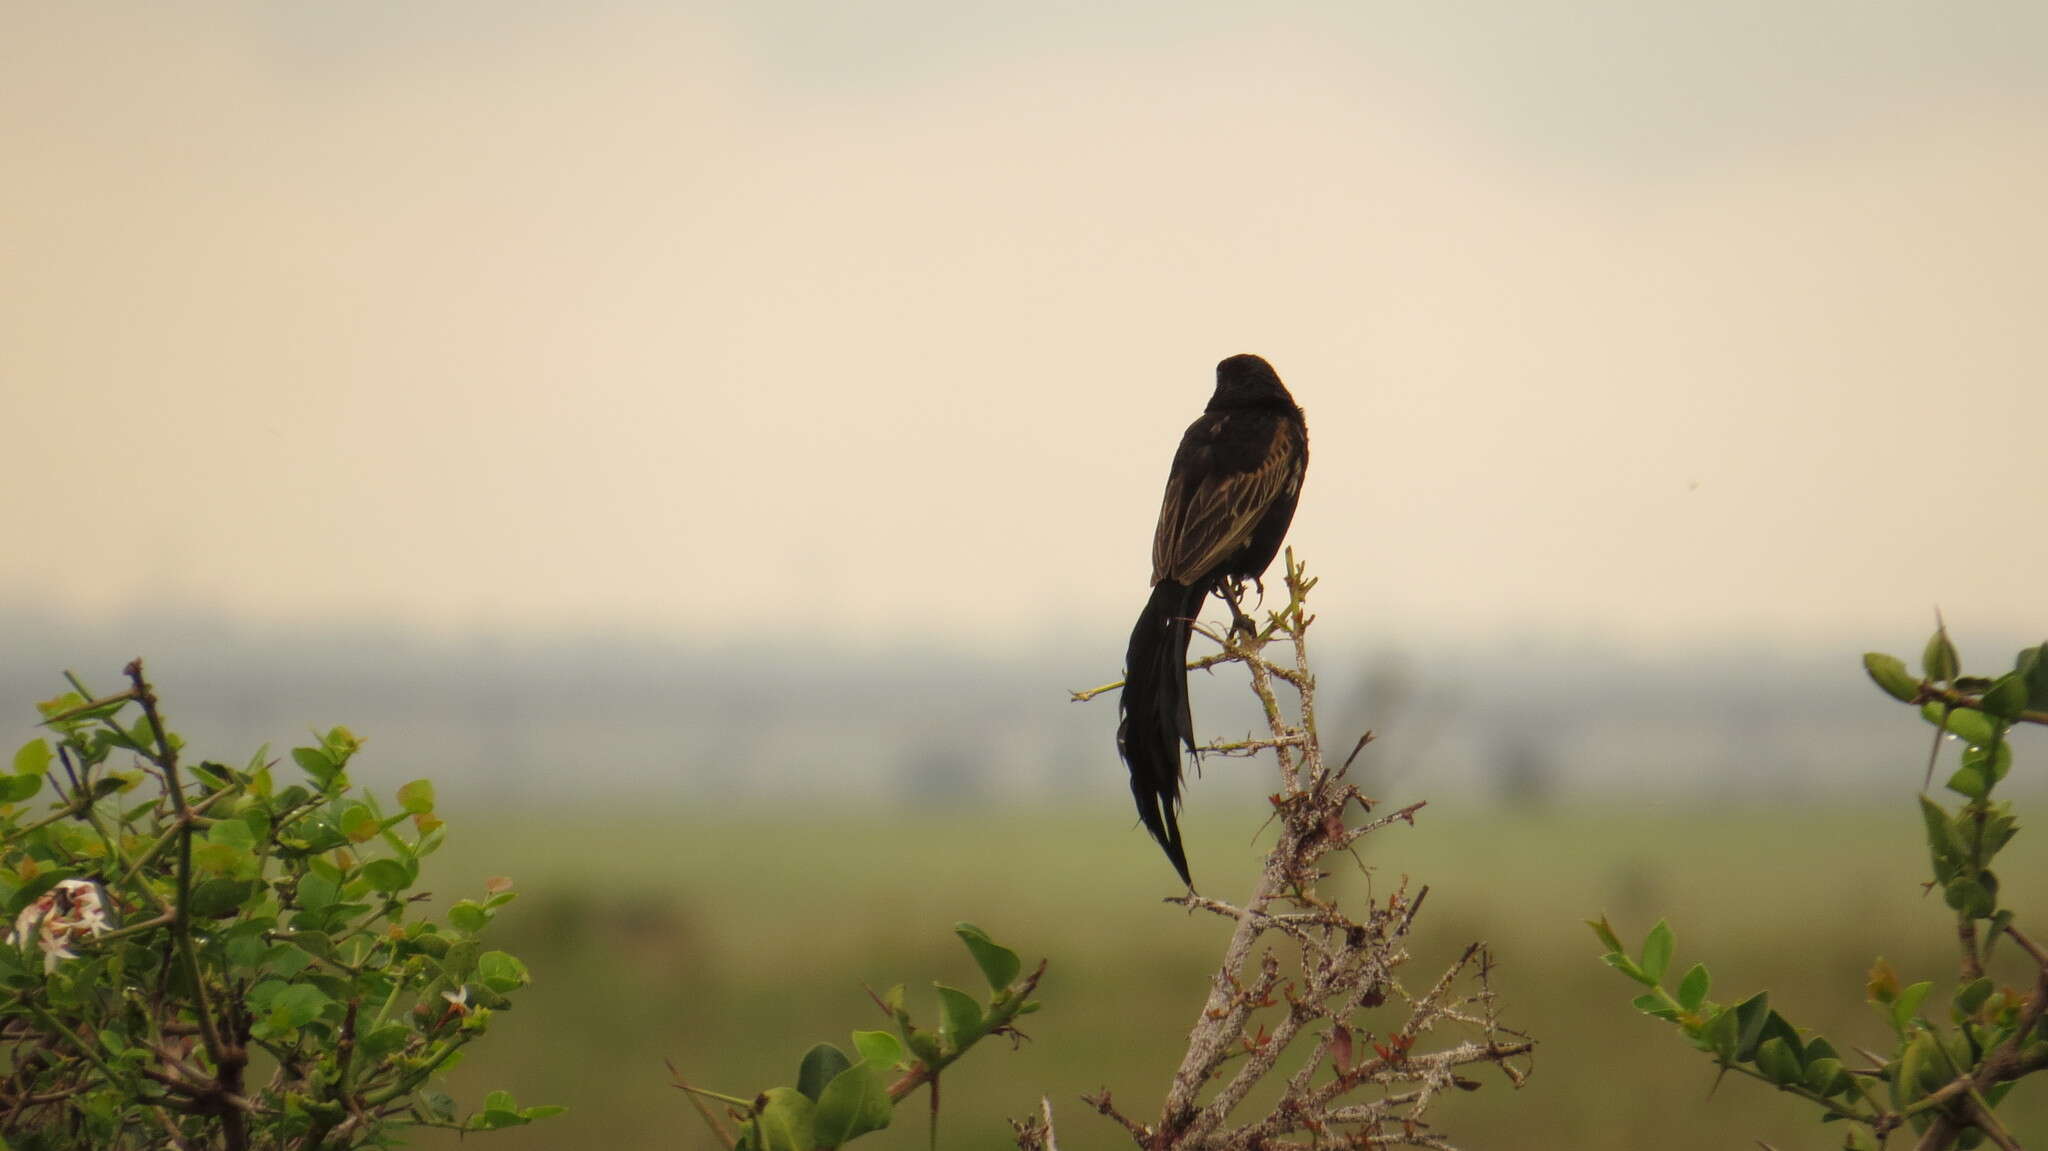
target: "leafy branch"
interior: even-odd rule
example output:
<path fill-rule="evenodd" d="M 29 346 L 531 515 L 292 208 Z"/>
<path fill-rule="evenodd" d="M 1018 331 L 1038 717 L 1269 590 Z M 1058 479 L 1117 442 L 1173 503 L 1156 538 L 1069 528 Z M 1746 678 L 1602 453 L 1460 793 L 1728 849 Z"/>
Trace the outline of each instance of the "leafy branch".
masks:
<path fill-rule="evenodd" d="M 2048 1003 L 2048 952 L 2017 927 L 1991 864 L 2019 829 L 2009 803 L 1991 798 L 2013 764 L 2009 730 L 2018 723 L 2048 723 L 2048 644 L 2020 651 L 2013 669 L 1996 677 L 1965 676 L 1944 625 L 1927 642 L 1918 679 L 1894 656 L 1869 652 L 1863 661 L 1866 672 L 1889 696 L 1916 707 L 1935 731 L 1926 774 L 1930 783 L 1946 735 L 1966 741 L 1957 767 L 1944 786 L 1964 801 L 1953 811 L 1923 792 L 1918 800 L 1933 879 L 1954 916 L 1959 975 L 1944 1025 L 1924 1009 L 1935 985 L 1930 979 L 1904 985 L 1891 963 L 1878 959 L 1863 990 L 1892 1035 L 1891 1051 L 1852 1067 L 1828 1040 L 1793 1026 L 1760 992 L 1730 1007 L 1707 999 L 1711 976 L 1701 963 L 1687 969 L 1673 992 L 1663 987 L 1674 947 L 1673 932 L 1660 921 L 1632 957 L 1605 917 L 1588 923 L 1606 947 L 1605 962 L 1650 990 L 1633 1000 L 1638 1010 L 1674 1025 L 1692 1045 L 1710 1055 L 1722 1071 L 1756 1079 L 1818 1107 L 1826 1120 L 1850 1124 L 1842 1145 L 1855 1151 L 1878 1151 L 1907 1129 L 1917 1136 L 1915 1151 L 1974 1148 L 1986 1141 L 2009 1151 L 2023 1147 L 1994 1111 L 2018 1080 L 2048 1067 L 2048 1037 L 2040 1026 Z M 1986 973 L 2000 939 L 2010 939 L 2033 968 L 2032 993 L 2000 988 Z"/>

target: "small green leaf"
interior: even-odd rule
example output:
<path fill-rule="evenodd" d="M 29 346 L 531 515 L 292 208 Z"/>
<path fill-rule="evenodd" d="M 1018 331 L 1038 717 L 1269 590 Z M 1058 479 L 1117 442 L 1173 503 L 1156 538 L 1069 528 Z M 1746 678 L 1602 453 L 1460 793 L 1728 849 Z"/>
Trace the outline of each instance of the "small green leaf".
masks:
<path fill-rule="evenodd" d="M 333 905 L 337 902 L 339 893 L 338 884 L 326 877 L 310 871 L 299 879 L 296 894 L 296 904 L 307 911 L 318 911 Z"/>
<path fill-rule="evenodd" d="M 415 879 L 411 869 L 397 860 L 388 858 L 378 858 L 370 861 L 363 866 L 362 873 L 374 891 L 390 894 L 402 891 L 411 886 Z"/>
<path fill-rule="evenodd" d="M 2028 683 L 2030 707 L 2048 710 L 2048 642 L 2037 647 L 2024 650 L 2016 664 L 2016 669 L 2021 671 Z"/>
<path fill-rule="evenodd" d="M 1593 931 L 1610 953 L 1624 953 L 1624 947 L 1604 914 L 1600 919 L 1584 921 Z"/>
<path fill-rule="evenodd" d="M 1883 653 L 1871 652 L 1862 656 L 1866 672 L 1879 687 L 1900 701 L 1910 703 L 1917 697 L 1919 686 L 1907 670 L 1905 664 L 1897 658 Z"/>
<path fill-rule="evenodd" d="M 1762 1042 L 1757 1049 L 1755 1060 L 1759 1070 L 1774 1083 L 1787 1084 L 1803 1079 L 1803 1071 L 1797 1058 L 1782 1038 L 1773 1037 Z"/>
<path fill-rule="evenodd" d="M 404 1048 L 414 1034 L 410 1027 L 398 1023 L 387 1023 L 370 1031 L 358 1040 L 359 1055 L 368 1059 L 380 1059 Z"/>
<path fill-rule="evenodd" d="M 1892 1018 L 1896 1027 L 1902 1031 L 1911 1023 L 1933 986 L 1932 981 L 1921 981 L 1906 987 L 1891 1006 Z"/>
<path fill-rule="evenodd" d="M 379 821 L 367 805 L 359 803 L 352 803 L 344 807 L 337 819 L 337 827 L 351 842 L 362 843 L 374 838 L 379 832 Z"/>
<path fill-rule="evenodd" d="M 974 1035 L 980 1029 L 983 1017 L 980 1004 L 974 998 L 959 990 L 942 984 L 935 984 L 941 1003 L 941 1021 L 940 1032 L 942 1042 L 958 1042 L 962 1037 Z"/>
<path fill-rule="evenodd" d="M 1850 1088 L 1851 1082 L 1839 1058 L 1829 1056 L 1811 1059 L 1806 1068 L 1805 1081 L 1809 1088 L 1824 1097 L 1840 1094 Z"/>
<path fill-rule="evenodd" d="M 1667 923 L 1661 919 L 1646 938 L 1640 958 L 1640 967 L 1653 986 L 1660 981 L 1669 964 L 1674 946 L 1674 936 Z"/>
<path fill-rule="evenodd" d="M 12 760 L 12 770 L 15 775 L 39 776 L 45 773 L 52 758 L 52 754 L 48 744 L 41 737 L 30 740 L 17 750 Z"/>
<path fill-rule="evenodd" d="M 1944 703 L 1930 700 L 1922 706 L 1922 715 L 1929 723 L 1956 735 L 1967 742 L 1989 744 L 1997 735 L 1997 724 L 1982 712 L 1966 708 L 1949 709 Z"/>
<path fill-rule="evenodd" d="M 1768 992 L 1760 992 L 1731 1009 L 1737 1020 L 1738 1035 L 1734 1058 L 1745 1061 L 1753 1059 L 1771 1013 L 1768 1004 Z"/>
<path fill-rule="evenodd" d="M 763 1093 L 759 1102 L 756 1118 L 764 1141 L 763 1151 L 812 1151 L 816 1145 L 813 1135 L 813 1114 L 815 1107 L 811 1100 L 792 1087 L 774 1087 Z"/>
<path fill-rule="evenodd" d="M 1734 1008 L 1723 1008 L 1708 1020 L 1702 1031 L 1703 1046 L 1712 1051 L 1723 1061 L 1732 1061 L 1736 1056 L 1740 1039 L 1739 1031 L 1740 1017 Z"/>
<path fill-rule="evenodd" d="M 1959 875 L 1944 885 L 1944 897 L 1948 906 L 1974 919 L 1988 918 L 1996 909 L 1995 899 L 1985 884 L 1966 875 Z"/>
<path fill-rule="evenodd" d="M 1928 680 L 1941 682 L 1953 681 L 1959 670 L 1959 657 L 1943 626 L 1938 626 L 1937 630 L 1929 639 L 1923 653 L 1922 662 L 1923 672 Z"/>
<path fill-rule="evenodd" d="M 1677 999 L 1682 1008 L 1688 1012 L 1697 1011 L 1704 1001 L 1710 985 L 1710 976 L 1707 968 L 1702 964 L 1695 963 L 1683 976 L 1678 990 Z"/>
<path fill-rule="evenodd" d="M 2029 695 L 2028 683 L 2022 674 L 2016 671 L 2001 676 L 1981 696 L 1982 707 L 1985 712 L 2008 721 L 2014 720 L 2026 709 Z"/>
<path fill-rule="evenodd" d="M 530 976 L 524 964 L 515 957 L 503 951 L 490 951 L 482 954 L 477 961 L 477 976 L 488 988 L 501 994 L 514 990 L 530 982 Z"/>
<path fill-rule="evenodd" d="M 1677 1019 L 1678 1011 L 1660 990 L 1641 995 L 1632 1000 L 1632 1006 L 1644 1013 L 1660 1019 L 1673 1020 Z"/>
<path fill-rule="evenodd" d="M 814 1102 L 818 1101 L 820 1094 L 829 1082 L 852 1064 L 843 1051 L 828 1043 L 819 1043 L 809 1050 L 802 1059 L 797 1080 L 797 1089 Z"/>
<path fill-rule="evenodd" d="M 822 1089 L 815 1112 L 812 1127 L 818 1148 L 836 1148 L 866 1133 L 887 1127 L 891 1116 L 891 1106 L 881 1072 L 864 1060 L 841 1071 Z"/>
<path fill-rule="evenodd" d="M 288 1028 L 301 1027 L 317 1018 L 332 1001 L 317 987 L 309 983 L 299 983 L 286 986 L 270 1001 L 269 1009 L 273 1022 L 282 1021 L 282 1026 Z"/>
<path fill-rule="evenodd" d="M 418 779 L 401 786 L 397 793 L 397 799 L 404 811 L 414 814 L 423 814 L 433 812 L 435 804 L 435 791 L 432 782 L 426 779 Z"/>
<path fill-rule="evenodd" d="M 1021 960 L 1015 952 L 992 941 L 987 934 L 973 924 L 962 922 L 955 925 L 955 931 L 969 949 L 992 990 L 1000 991 L 1008 987 L 1017 977 L 1021 969 Z"/>
<path fill-rule="evenodd" d="M 863 1061 L 875 1068 L 886 1072 L 904 1059 L 903 1046 L 893 1034 L 883 1031 L 853 1031 L 852 1036 L 853 1042 Z"/>
<path fill-rule="evenodd" d="M 1939 880 L 1945 882 L 1956 873 L 1959 863 L 1949 831 L 1948 812 L 1922 793 L 1919 801 L 1934 870 Z"/>
<path fill-rule="evenodd" d="M 475 934 L 481 931 L 488 922 L 490 917 L 488 912 L 474 901 L 462 900 L 450 907 L 448 914 L 448 920 L 456 929 L 469 934 Z"/>
<path fill-rule="evenodd" d="M 323 786 L 340 770 L 331 757 L 322 749 L 306 747 L 292 749 L 291 755 L 295 763 L 310 776 Z"/>
<path fill-rule="evenodd" d="M 561 1105 L 537 1105 L 522 1109 L 518 1113 L 521 1119 L 529 1122 L 541 1119 L 550 1118 L 566 1113 L 568 1107 Z"/>
<path fill-rule="evenodd" d="M 257 885 L 248 879 L 213 878 L 194 885 L 191 892 L 189 910 L 194 917 L 211 918 L 228 915 L 237 910 L 255 890 Z"/>
<path fill-rule="evenodd" d="M 1996 784 L 2008 774 L 2012 761 L 2011 743 L 2005 739 L 1999 739 L 1994 746 L 1975 744 L 1967 746 L 1959 761 L 1964 768 L 1976 767 L 1991 784 Z"/>
<path fill-rule="evenodd" d="M 0 803 L 19 803 L 31 798 L 41 790 L 45 777 L 41 775 L 0 775 Z"/>
<path fill-rule="evenodd" d="M 1965 765 L 1956 770 L 1945 784 L 1947 789 L 1962 795 L 1972 800 L 1981 801 L 1988 795 L 1990 784 L 1981 768 L 1974 765 Z"/>
<path fill-rule="evenodd" d="M 241 818 L 228 818 L 217 821 L 209 830 L 206 838 L 209 843 L 223 845 L 245 852 L 254 850 L 256 837 L 249 824 Z"/>
<path fill-rule="evenodd" d="M 1952 1001 L 1952 1013 L 1958 1023 L 1974 1014 L 1989 996 L 1994 987 L 1994 981 L 1988 977 L 1981 977 L 1957 990 Z"/>

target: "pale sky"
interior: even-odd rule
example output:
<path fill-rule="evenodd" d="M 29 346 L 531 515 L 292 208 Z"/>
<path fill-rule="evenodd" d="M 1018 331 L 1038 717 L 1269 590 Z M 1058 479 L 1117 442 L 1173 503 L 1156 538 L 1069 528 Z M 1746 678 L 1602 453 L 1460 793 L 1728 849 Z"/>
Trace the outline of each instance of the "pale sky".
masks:
<path fill-rule="evenodd" d="M 1567 632 L 1656 647 L 1743 636 L 1917 638 L 1936 604 L 1971 625 L 2048 634 L 2040 511 L 2048 448 L 2048 7 L 2030 3 L 1464 4 L 987 4 L 351 3 L 95 6 L 0 0 L 0 523 L 0 599 L 78 615 L 133 610 L 151 593 L 255 620 L 398 618 L 430 629 L 627 627 L 708 636 L 795 632 L 1016 644 L 1068 627 L 1122 632 L 1144 599 L 1153 518 L 1176 438 L 1205 402 L 1218 358 L 1247 350 L 1269 357 L 1308 412 L 1313 457 L 1292 540 L 1324 576 L 1322 611 L 1417 633 Z"/>

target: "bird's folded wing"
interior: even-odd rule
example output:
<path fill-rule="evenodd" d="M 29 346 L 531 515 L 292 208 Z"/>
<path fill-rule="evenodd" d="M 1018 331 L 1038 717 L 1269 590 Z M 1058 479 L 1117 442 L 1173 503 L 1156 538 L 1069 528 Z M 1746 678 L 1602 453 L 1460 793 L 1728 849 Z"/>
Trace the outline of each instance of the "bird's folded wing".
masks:
<path fill-rule="evenodd" d="M 1271 446 L 1257 469 L 1241 472 L 1202 475 L 1190 488 L 1186 477 L 1177 469 L 1169 482 L 1154 542 L 1154 583 L 1169 579 L 1190 586 L 1247 543 L 1262 516 L 1288 488 L 1298 488 L 1300 456 L 1284 426 L 1276 429 Z"/>

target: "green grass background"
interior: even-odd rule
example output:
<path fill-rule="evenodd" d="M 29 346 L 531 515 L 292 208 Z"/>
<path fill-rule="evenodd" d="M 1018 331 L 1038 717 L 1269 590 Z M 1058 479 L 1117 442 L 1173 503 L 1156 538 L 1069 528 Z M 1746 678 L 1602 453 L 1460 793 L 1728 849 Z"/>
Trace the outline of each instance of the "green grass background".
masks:
<path fill-rule="evenodd" d="M 929 981 L 981 986 L 950 924 L 971 919 L 1027 958 L 1051 960 L 1026 1045 L 981 1047 L 945 1079 L 941 1147 L 1007 1147 L 1006 1116 L 1027 1114 L 1049 1095 L 1065 1151 L 1131 1145 L 1076 1097 L 1106 1086 L 1133 1116 L 1153 1117 L 1229 926 L 1159 902 L 1174 891 L 1170 869 L 1123 811 L 946 810 L 912 817 L 857 811 L 830 818 L 756 810 L 648 812 L 622 804 L 615 811 L 450 817 L 450 845 L 427 865 L 428 886 L 444 899 L 477 891 L 487 875 L 511 875 L 522 895 L 494 924 L 492 941 L 527 960 L 535 981 L 451 1079 L 465 1112 L 490 1088 L 512 1088 L 521 1104 L 566 1103 L 568 1116 L 482 1138 L 493 1151 L 570 1147 L 691 1149 L 715 1147 L 662 1066 L 669 1057 L 696 1083 L 740 1095 L 794 1079 L 797 1059 L 814 1042 L 885 1024 L 860 987 L 908 983 L 914 1011 L 935 1019 Z M 1389 827 L 1363 845 L 1377 885 L 1406 876 L 1430 886 L 1406 980 L 1416 986 L 1474 938 L 1493 945 L 1506 1020 L 1539 1039 L 1532 1080 L 1519 1092 L 1489 1071 L 1480 1091 L 1445 1101 L 1432 1114 L 1441 1131 L 1466 1148 L 1800 1148 L 1839 1147 L 1840 1127 L 1819 1125 L 1812 1110 L 1753 1081 L 1731 1078 L 1715 1089 L 1712 1066 L 1665 1026 L 1628 1007 L 1635 986 L 1604 965 L 1582 919 L 1605 912 L 1631 941 L 1665 915 L 1678 934 L 1675 973 L 1705 960 L 1724 1003 L 1763 989 L 1794 1023 L 1823 1031 L 1841 1048 L 1883 1045 L 1888 1034 L 1863 999 L 1864 974 L 1878 953 L 1892 958 L 1907 980 L 1935 978 L 1937 1014 L 1955 983 L 1951 917 L 1918 886 L 1926 871 L 1918 812 L 1904 792 L 1883 809 L 1563 805 L 1526 815 L 1433 802 L 1413 827 Z M 1239 900 L 1256 869 L 1255 819 L 1205 815 L 1187 828 L 1204 893 Z M 1999 868 L 2024 924 L 2048 922 L 2048 839 L 2022 831 Z M 2028 1082 L 2000 1110 L 2021 1137 L 2048 1138 L 2048 1083 Z M 923 1094 L 860 1146 L 876 1151 L 926 1146 Z M 2006 954 L 1993 974 L 2024 987 L 2022 967 Z M 1334 879 L 1332 891 L 1361 898 L 1362 879 Z M 455 1136 L 431 1133 L 422 1145 L 454 1148 Z"/>

